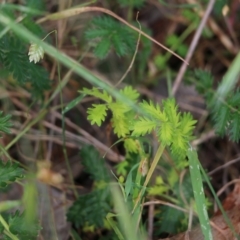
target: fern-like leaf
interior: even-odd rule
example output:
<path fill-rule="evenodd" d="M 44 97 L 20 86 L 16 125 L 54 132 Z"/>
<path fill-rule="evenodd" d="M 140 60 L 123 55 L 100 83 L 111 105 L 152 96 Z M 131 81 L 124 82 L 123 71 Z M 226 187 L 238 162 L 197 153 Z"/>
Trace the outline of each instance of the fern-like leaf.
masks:
<path fill-rule="evenodd" d="M 240 138 L 240 120 L 239 113 L 235 113 L 233 114 L 232 115 L 232 120 L 231 124 L 229 128 L 230 128 L 229 132 L 230 138 L 232 141 L 238 142 Z"/>
<path fill-rule="evenodd" d="M 31 90 L 34 94 L 32 95 L 35 97 L 39 97 L 43 95 L 44 90 L 49 89 L 50 85 L 50 81 L 48 76 L 48 72 L 42 67 L 33 63 L 30 63 L 28 57 L 26 53 L 26 48 L 20 40 L 15 36 L 7 34 L 9 35 L 4 35 L 0 40 L 0 60 L 3 66 L 21 85 L 25 85 L 27 83 L 31 83 Z"/>
<path fill-rule="evenodd" d="M 167 121 L 167 117 L 164 112 L 162 112 L 159 105 L 158 104 L 154 105 L 154 104 L 151 100 L 149 103 L 145 101 L 144 100 L 141 104 L 140 102 L 140 106 L 147 115 L 152 117 L 156 119 L 158 119 L 163 122 L 166 121 Z"/>
<path fill-rule="evenodd" d="M 99 126 L 101 126 L 102 122 L 104 121 L 106 116 L 107 106 L 104 104 L 93 104 L 91 108 L 90 107 L 87 112 L 88 114 L 88 115 L 87 119 L 91 122 L 92 125 L 96 123 Z"/>
<path fill-rule="evenodd" d="M 109 181 L 109 174 L 105 164 L 105 160 L 99 156 L 99 152 L 92 146 L 88 145 L 90 146 L 85 146 L 81 149 L 80 154 L 80 155 L 82 159 L 82 163 L 84 167 L 84 171 L 90 174 L 91 178 L 96 181 Z"/>
<path fill-rule="evenodd" d="M 178 112 L 177 106 L 175 100 L 176 99 L 171 98 L 169 99 L 167 99 L 163 101 L 164 111 L 164 112 L 166 115 L 168 120 L 172 123 L 175 128 L 177 127 L 179 123 L 179 119 L 180 115 Z"/>
<path fill-rule="evenodd" d="M 134 33 L 133 35 L 127 27 L 116 21 L 112 18 L 107 16 L 97 17 L 93 19 L 91 25 L 85 33 L 86 40 L 91 40 L 96 43 L 96 47 L 95 52 L 99 58 L 103 58 L 107 55 L 111 48 L 111 47 L 115 49 L 117 56 L 123 56 L 134 51 L 135 41 Z"/>
<path fill-rule="evenodd" d="M 105 39 L 105 40 L 99 42 L 96 46 L 94 50 L 94 52 L 95 56 L 99 58 L 100 59 L 104 59 L 108 53 L 110 48 L 111 48 L 111 41 L 109 39 Z"/>
<path fill-rule="evenodd" d="M 161 125 L 159 133 L 159 138 L 160 142 L 161 142 L 166 145 L 170 145 L 171 144 L 174 132 L 174 128 L 173 130 L 172 125 L 170 122 L 163 122 Z"/>
<path fill-rule="evenodd" d="M 189 136 L 189 138 L 192 134 L 192 130 L 194 129 L 194 125 L 195 125 L 197 121 L 195 120 L 193 120 L 192 115 L 189 113 L 183 113 L 183 114 L 180 119 L 180 122 L 179 129 L 181 129 L 181 131 L 182 135 L 187 136 Z M 189 139 L 190 141 L 190 138 Z"/>
<path fill-rule="evenodd" d="M 152 132 L 157 126 L 157 122 L 153 120 L 143 117 L 138 117 L 140 118 L 136 121 L 132 130 L 133 130 L 132 135 L 133 136 L 139 137 Z"/>
<path fill-rule="evenodd" d="M 217 133 L 221 136 L 223 136 L 227 129 L 229 125 L 229 121 L 230 111 L 229 107 L 226 105 L 222 104 L 218 107 L 213 110 L 215 111 L 214 118 L 216 122 L 215 126 L 216 130 Z"/>
<path fill-rule="evenodd" d="M 83 196 L 79 197 L 69 209 L 67 215 L 67 217 L 68 221 L 73 222 L 76 227 L 82 227 L 86 225 L 86 224 L 91 225 L 93 225 L 97 227 L 103 227 L 105 217 L 110 210 L 110 207 L 107 200 L 109 194 L 106 189 L 102 189 L 100 190 L 94 191 L 90 193 Z"/>
<path fill-rule="evenodd" d="M 108 103 L 111 103 L 112 102 L 112 98 L 105 90 L 101 91 L 98 89 L 94 87 L 95 88 L 90 89 L 84 88 L 80 92 L 87 94 L 85 95 L 90 95 L 100 99 Z"/>
<path fill-rule="evenodd" d="M 189 139 L 185 138 L 181 133 L 179 129 L 178 131 L 175 130 L 174 134 L 174 138 L 172 140 L 172 145 L 170 147 L 171 151 L 174 156 L 178 156 L 178 159 L 184 158 L 186 155 L 186 151 L 187 153 Z"/>
<path fill-rule="evenodd" d="M 127 151 L 127 152 L 138 153 L 139 149 L 139 145 L 136 140 L 135 140 L 131 138 L 128 138 L 124 140 L 124 146 Z"/>
<path fill-rule="evenodd" d="M 116 118 L 120 117 L 119 118 L 125 117 L 124 115 L 129 111 L 132 109 L 127 105 L 121 102 L 112 102 L 114 103 L 110 103 L 108 106 L 109 108 L 113 113 L 113 114 Z"/>
<path fill-rule="evenodd" d="M 120 116 L 113 115 L 112 120 L 111 118 L 114 133 L 120 138 L 121 137 L 126 137 L 130 132 L 129 124 L 128 123 L 128 119 L 123 116 L 119 117 Z"/>
<path fill-rule="evenodd" d="M 19 167 L 20 166 L 16 163 L 11 163 L 9 160 L 8 162 L 4 164 L 2 160 L 0 160 L 0 187 L 5 187 L 9 184 L 16 181 L 17 179 L 21 179 L 24 177 L 23 173 L 23 169 Z"/>
<path fill-rule="evenodd" d="M 14 215 L 10 216 L 8 221 L 9 227 L 10 232 L 17 236 L 19 240 L 20 239 L 24 239 L 33 240 L 37 239 L 38 233 L 40 229 L 40 227 L 37 222 L 26 223 L 26 218 L 23 212 L 21 215 L 19 211 L 16 211 L 16 213 Z"/>
<path fill-rule="evenodd" d="M 4 113 L 0 111 L 0 131 L 4 132 L 5 133 L 9 134 L 11 133 L 10 128 L 11 126 L 12 128 L 12 123 L 10 121 L 11 115 L 2 116 L 3 114 Z"/>
<path fill-rule="evenodd" d="M 126 86 L 125 88 L 120 90 L 120 94 L 121 93 L 128 98 L 133 101 L 135 101 L 139 98 L 140 94 L 134 89 L 130 86 Z"/>

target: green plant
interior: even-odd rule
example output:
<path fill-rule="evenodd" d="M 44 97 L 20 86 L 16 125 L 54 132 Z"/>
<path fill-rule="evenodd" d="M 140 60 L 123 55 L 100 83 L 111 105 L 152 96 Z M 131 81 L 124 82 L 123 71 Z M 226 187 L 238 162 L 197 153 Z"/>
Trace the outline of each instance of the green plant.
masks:
<path fill-rule="evenodd" d="M 203 94 L 206 100 L 207 106 L 210 111 L 214 125 L 216 133 L 221 136 L 228 135 L 232 141 L 238 142 L 240 138 L 239 131 L 240 133 L 240 115 L 239 111 L 240 93 L 238 89 L 228 92 L 224 100 L 216 91 L 215 95 L 212 89 L 213 89 L 213 77 L 210 72 L 208 72 L 201 70 L 196 70 L 195 73 L 196 78 L 199 80 L 199 84 L 197 84 L 197 89 L 199 93 Z"/>
<path fill-rule="evenodd" d="M 25 211 L 20 214 L 19 210 L 14 213 L 8 214 L 6 213 L 0 214 L 0 234 L 6 239 L 14 239 L 12 240 L 25 239 L 34 240 L 38 234 L 40 228 L 37 222 L 30 222 L 26 221 Z M 5 163 L 0 159 L 0 188 L 5 188 L 10 184 L 18 181 L 24 178 L 24 170 L 20 167 L 18 163 L 9 161 Z M 0 116 L 0 131 L 6 133 L 10 133 L 10 127 L 13 125 L 10 121 L 11 115 L 3 116 L 1 111 Z M 15 207 L 18 207 L 21 203 L 17 201 L 2 201 L 0 209 L 0 213 L 8 210 Z"/>
<path fill-rule="evenodd" d="M 102 17 L 95 17 L 91 22 L 85 33 L 86 39 L 94 43 L 94 54 L 101 59 L 106 57 L 112 47 L 118 56 L 123 56 L 134 52 L 135 42 L 136 42 L 135 37 L 131 31 L 125 26 L 124 26 L 112 18 L 107 16 Z"/>
<path fill-rule="evenodd" d="M 206 239 L 211 239 L 211 235 L 210 226 L 206 209 L 204 193 L 203 194 L 202 180 L 196 151 L 189 149 L 189 142 L 192 138 L 192 132 L 195 122 L 189 113 L 179 113 L 174 99 L 168 99 L 164 100 L 161 107 L 156 103 L 143 101 L 139 103 L 136 102 L 138 97 L 137 92 L 130 87 L 126 87 L 120 91 L 122 94 L 134 101 L 139 105 L 140 112 L 136 113 L 126 104 L 113 99 L 106 91 L 101 91 L 95 88 L 91 90 L 87 89 L 83 89 L 81 92 L 85 94 L 92 95 L 101 99 L 106 103 L 95 104 L 90 108 L 88 110 L 88 118 L 92 124 L 97 123 L 100 127 L 106 116 L 106 111 L 109 109 L 112 113 L 112 119 L 111 119 L 113 130 L 117 135 L 117 136 L 126 138 L 129 136 L 137 138 L 150 133 L 154 131 L 160 144 L 149 171 L 143 173 L 143 164 L 145 164 L 145 159 L 142 159 L 139 165 L 134 187 L 132 180 L 132 171 L 138 166 L 134 166 L 129 173 L 125 183 L 125 199 L 127 199 L 131 191 L 133 200 L 132 207 L 133 219 L 137 219 L 141 215 L 140 202 L 141 202 L 150 179 L 165 148 L 169 147 L 173 155 L 178 158 L 178 161 L 183 162 L 184 167 L 186 165 L 185 160 L 186 155 L 188 155 L 190 167 L 191 176 L 199 176 L 196 182 L 193 177 L 192 178 L 193 190 L 196 202 L 198 212 L 203 232 Z M 135 145 L 140 154 L 143 152 L 135 140 Z M 142 184 L 141 178 L 146 178 Z M 204 214 L 201 210 L 204 205 Z"/>
<path fill-rule="evenodd" d="M 84 95 L 90 95 L 100 99 L 101 103 L 93 105 L 88 111 L 88 120 L 93 124 L 101 126 L 110 111 L 112 115 L 111 119 L 113 131 L 124 144 L 128 161 L 118 165 L 117 169 L 122 176 L 118 178 L 118 182 L 113 185 L 109 184 L 109 175 L 103 160 L 92 147 L 83 148 L 81 152 L 85 169 L 94 182 L 92 192 L 83 196 L 79 196 L 67 213 L 68 220 L 78 226 L 85 227 L 90 225 L 101 228 L 110 228 L 105 221 L 107 219 L 115 233 L 114 237 L 111 231 L 109 235 L 113 239 L 116 235 L 118 239 L 145 239 L 144 224 L 140 219 L 144 211 L 141 204 L 147 194 L 169 197 L 166 192 L 173 188 L 173 198 L 177 198 L 179 194 L 175 188 L 178 183 L 176 172 L 185 168 L 189 164 L 185 157 L 189 158 L 190 172 L 198 176 L 198 182 L 192 177 L 193 188 L 196 202 L 196 207 L 202 226 L 206 226 L 205 236 L 209 236 L 209 223 L 206 210 L 204 216 L 200 214 L 202 208 L 206 206 L 202 188 L 202 176 L 199 171 L 201 165 L 198 161 L 196 151 L 192 149 L 189 143 L 192 138 L 192 133 L 195 123 L 190 114 L 179 112 L 174 99 L 167 99 L 162 102 L 161 106 L 150 101 L 138 101 L 140 95 L 133 87 L 126 87 L 119 91 L 105 83 L 91 72 L 78 63 L 48 44 L 42 41 L 42 37 L 34 29 L 38 27 L 34 25 L 32 30 L 30 24 L 34 15 L 26 10 L 28 16 L 26 25 L 22 20 L 22 25 L 14 22 L 13 10 L 9 16 L 5 8 L 3 12 L 0 16 L 2 40 L 6 36 L 0 60 L 8 76 L 14 76 L 24 87 L 26 82 L 31 83 L 31 89 L 42 93 L 48 84 L 46 74 L 32 63 L 30 66 L 26 54 L 22 55 L 27 48 L 22 39 L 48 54 L 96 86 L 92 89 L 83 89 L 80 96 L 69 104 L 64 110 L 61 105 L 63 114 L 78 104 L 82 99 Z M 86 32 L 87 40 L 91 40 L 94 45 L 96 57 L 104 58 L 112 47 L 116 52 L 121 57 L 133 52 L 135 44 L 131 33 L 126 28 L 109 18 L 95 18 Z M 25 225 L 25 215 L 17 213 L 10 217 L 1 217 L 1 232 L 12 239 L 23 238 L 35 238 L 39 228 L 34 220 L 33 233 L 26 232 Z M 177 163 L 175 171 L 167 170 L 168 177 L 149 188 L 148 184 L 158 164 L 160 157 L 164 158 L 165 153 L 170 153 L 172 158 Z M 5 185 L 20 178 L 20 167 L 9 162 L 1 167 L 9 171 L 9 175 L 2 174 Z M 151 150 L 146 149 L 146 140 L 153 131 L 155 135 L 155 140 L 159 142 L 158 148 L 153 161 L 148 171 L 148 165 L 151 158 Z M 45 109 L 40 111 L 36 119 L 30 122 L 24 130 L 7 146 L 6 150 L 43 117 L 46 113 Z M 54 97 L 62 88 L 67 81 L 63 80 L 47 101 L 47 107 Z M 130 9 L 145 1 L 140 0 L 128 2 L 118 0 Z M 24 45 L 21 50 L 17 49 L 16 44 L 10 42 L 17 36 L 22 36 L 19 42 Z M 38 58 L 30 58 L 36 62 L 42 58 L 44 52 L 40 51 Z M 182 41 L 173 37 L 169 43 L 171 45 Z M 193 193 L 189 190 L 187 200 L 191 199 Z M 9 118 L 4 117 L 2 123 L 8 123 Z M 16 222 L 22 228 L 16 229 Z M 7 46 L 8 40 L 13 46 Z M 129 39 L 123 37 L 128 33 Z M 37 1 L 26 1 L 32 4 Z M 63 115 L 63 130 L 65 119 Z M 10 28 L 13 32 L 7 33 Z M 186 217 L 183 222 L 186 226 Z M 6 125 L 2 131 L 7 130 Z M 184 187 L 189 186 L 184 182 Z M 179 214 L 179 219 L 184 215 Z M 71 10 L 79 10 L 79 7 Z M 17 65 L 18 60 L 22 63 Z M 108 193 L 112 191 L 112 196 Z M 35 74 L 36 78 L 32 79 Z M 148 56 L 148 52 L 144 55 Z M 151 143 L 147 144 L 151 147 Z"/>
<path fill-rule="evenodd" d="M 26 52 L 28 45 L 22 41 L 23 40 L 13 33 L 9 32 L 0 38 L 0 60 L 1 68 L 5 71 L 5 75 L 8 75 L 8 78 L 12 78 L 20 84 L 31 91 L 33 96 L 37 98 L 42 96 L 43 92 L 50 88 L 50 82 L 49 78 L 48 73 L 43 67 L 30 62 Z M 40 27 L 40 26 L 34 23 L 33 18 L 36 14 L 33 15 L 31 12 L 28 12 L 22 22 L 23 26 L 24 26 L 40 37 L 43 37 L 44 31 Z M 15 11 L 12 9 L 7 7 L 7 5 L 1 5 L 1 11 L 6 14 L 13 19 L 15 18 Z M 27 1 L 26 7 L 38 7 L 38 11 L 42 9 L 39 4 L 41 1 L 37 4 L 32 1 Z M 4 32 L 4 26 L 0 23 L 0 31 Z"/>

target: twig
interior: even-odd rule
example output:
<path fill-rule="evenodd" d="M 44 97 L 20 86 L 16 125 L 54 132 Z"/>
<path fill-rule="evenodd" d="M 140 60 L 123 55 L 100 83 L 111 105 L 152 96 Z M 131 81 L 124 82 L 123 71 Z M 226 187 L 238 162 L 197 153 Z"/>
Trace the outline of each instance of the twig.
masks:
<path fill-rule="evenodd" d="M 154 204 L 150 204 L 149 206 L 148 217 L 148 240 L 152 240 L 153 232 L 153 227 L 154 223 L 153 225 L 154 219 L 154 212 L 155 206 Z"/>
<path fill-rule="evenodd" d="M 240 157 L 237 158 L 232 160 L 216 168 L 207 174 L 209 175 L 209 176 L 224 168 L 229 166 L 239 161 L 240 161 Z"/>
<path fill-rule="evenodd" d="M 205 26 L 211 12 L 213 8 L 215 1 L 216 0 L 210 0 L 208 4 L 207 9 L 196 32 L 194 36 L 190 46 L 186 57 L 184 62 L 183 63 L 175 80 L 172 91 L 172 95 L 174 96 L 179 87 L 185 72 L 187 68 L 187 64 L 185 63 L 189 62 L 197 45 L 204 27 Z"/>

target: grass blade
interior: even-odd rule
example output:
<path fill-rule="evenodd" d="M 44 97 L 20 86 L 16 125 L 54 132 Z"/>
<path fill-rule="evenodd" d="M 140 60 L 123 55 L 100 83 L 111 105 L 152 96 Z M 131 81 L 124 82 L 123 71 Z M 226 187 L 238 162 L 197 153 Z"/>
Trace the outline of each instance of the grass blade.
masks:
<path fill-rule="evenodd" d="M 201 228 L 204 236 L 205 240 L 213 240 L 210 224 L 206 206 L 205 198 L 202 181 L 202 176 L 200 170 L 200 165 L 197 154 L 196 150 L 189 148 L 187 154 L 189 161 L 189 166 L 191 179 L 196 206 L 199 219 Z"/>

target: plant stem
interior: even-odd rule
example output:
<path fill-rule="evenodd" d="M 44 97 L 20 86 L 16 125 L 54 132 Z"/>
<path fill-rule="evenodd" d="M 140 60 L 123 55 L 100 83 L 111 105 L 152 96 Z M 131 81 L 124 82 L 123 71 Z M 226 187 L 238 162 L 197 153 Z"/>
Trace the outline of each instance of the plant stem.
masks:
<path fill-rule="evenodd" d="M 133 210 L 132 211 L 132 215 L 133 213 L 140 201 L 145 191 L 146 187 L 148 184 L 155 169 L 157 165 L 159 160 L 162 155 L 165 148 L 165 146 L 164 144 L 160 144 L 160 146 L 158 148 L 153 161 L 146 177 L 145 181 L 141 190 L 139 193 L 134 206 Z"/>

